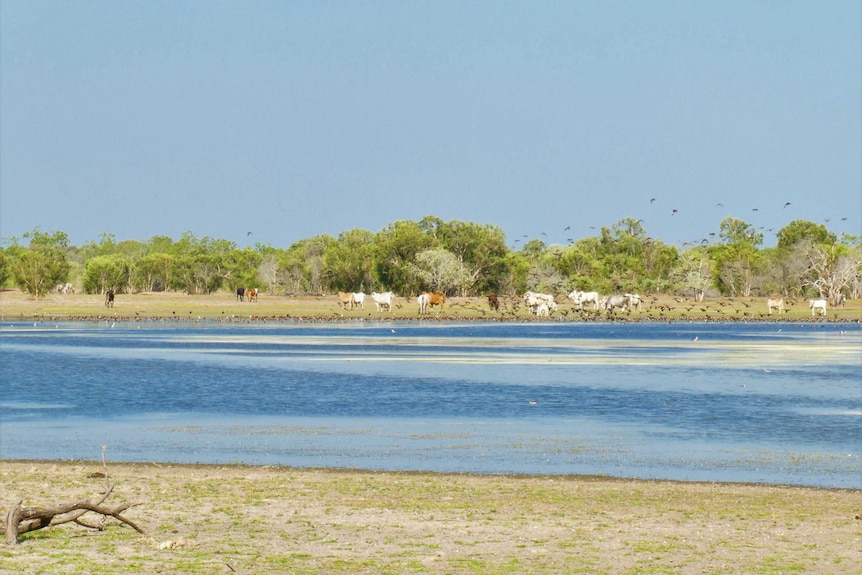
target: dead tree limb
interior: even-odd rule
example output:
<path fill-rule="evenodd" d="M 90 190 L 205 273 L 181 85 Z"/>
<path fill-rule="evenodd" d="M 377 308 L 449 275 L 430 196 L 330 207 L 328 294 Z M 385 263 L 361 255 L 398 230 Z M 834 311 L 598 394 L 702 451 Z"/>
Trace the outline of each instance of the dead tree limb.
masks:
<path fill-rule="evenodd" d="M 105 506 L 105 502 L 113 490 L 114 485 L 110 482 L 104 459 L 104 447 L 103 458 L 105 485 L 103 492 L 90 498 L 76 502 L 57 505 L 53 507 L 21 507 L 24 499 L 19 499 L 14 502 L 6 515 L 5 522 L 3 529 L 5 533 L 5 541 L 7 545 L 16 545 L 21 534 L 66 523 L 73 522 L 90 529 L 102 529 L 105 518 L 112 517 L 133 528 L 139 533 L 145 533 L 136 523 L 120 514 L 139 503 L 128 503 L 115 506 Z M 81 520 L 82 516 L 91 512 L 101 515 L 102 519 L 99 525 L 94 525 Z"/>

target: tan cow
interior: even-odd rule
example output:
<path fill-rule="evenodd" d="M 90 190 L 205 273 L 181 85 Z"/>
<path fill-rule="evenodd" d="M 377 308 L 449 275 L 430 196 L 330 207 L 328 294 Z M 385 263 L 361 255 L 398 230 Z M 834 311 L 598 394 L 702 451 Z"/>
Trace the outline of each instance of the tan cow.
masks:
<path fill-rule="evenodd" d="M 338 305 L 344 309 L 352 309 L 355 303 L 355 298 L 354 293 L 350 292 L 347 293 L 343 292 L 338 292 L 337 295 L 338 301 Z"/>
<path fill-rule="evenodd" d="M 769 315 L 772 315 L 773 310 L 777 310 L 779 315 L 783 314 L 785 310 L 784 307 L 784 300 L 783 296 L 778 298 L 768 298 L 767 302 L 768 310 Z"/>

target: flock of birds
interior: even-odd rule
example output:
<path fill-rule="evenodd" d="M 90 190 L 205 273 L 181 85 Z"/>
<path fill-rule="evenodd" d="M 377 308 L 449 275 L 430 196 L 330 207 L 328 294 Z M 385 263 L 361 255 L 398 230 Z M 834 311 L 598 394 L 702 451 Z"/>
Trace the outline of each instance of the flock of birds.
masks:
<path fill-rule="evenodd" d="M 696 241 L 682 242 L 683 247 L 691 245 L 702 244 L 707 244 L 709 241 L 706 237 Z M 530 237 L 528 234 L 523 234 L 521 238 L 514 239 L 514 243 L 517 244 Z M 671 208 L 670 215 L 675 216 L 681 212 L 676 208 Z M 764 226 L 760 226 L 759 229 L 768 232 L 774 232 L 775 228 L 767 228 Z M 794 204 L 789 201 L 785 201 L 781 209 L 783 210 Z M 567 244 L 572 244 L 576 241 L 575 238 L 567 237 L 566 240 Z M 568 225 L 563 228 L 562 232 L 568 232 L 572 229 L 571 225 Z M 724 203 L 718 202 L 714 206 L 720 209 L 724 207 Z M 657 201 L 657 197 L 651 197 L 648 203 L 653 204 Z M 839 219 L 844 223 L 848 220 L 847 216 L 843 216 Z M 750 212 L 758 212 L 761 210 L 757 207 L 753 207 Z M 824 217 L 824 222 L 829 223 L 832 217 Z M 540 232 L 538 236 L 545 237 L 548 235 L 546 232 Z M 640 219 L 636 222 L 643 225 L 644 219 Z M 590 225 L 589 230 L 595 230 L 596 226 Z M 708 236 L 715 236 L 716 232 L 710 232 Z"/>

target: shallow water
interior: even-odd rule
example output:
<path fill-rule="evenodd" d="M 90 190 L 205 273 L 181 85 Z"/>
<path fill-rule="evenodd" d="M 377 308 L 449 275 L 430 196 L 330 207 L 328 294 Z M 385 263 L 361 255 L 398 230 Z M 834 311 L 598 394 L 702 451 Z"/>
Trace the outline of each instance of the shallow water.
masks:
<path fill-rule="evenodd" d="M 226 325 L 207 321 L 195 324 L 121 323 L 12 324 L 0 327 L 0 458 L 90 459 L 99 457 L 104 444 L 111 460 L 357 467 L 369 469 L 541 474 L 585 473 L 632 477 L 862 487 L 860 448 L 862 413 L 862 330 L 858 324 L 704 324 L 477 323 L 395 322 L 387 323 Z"/>

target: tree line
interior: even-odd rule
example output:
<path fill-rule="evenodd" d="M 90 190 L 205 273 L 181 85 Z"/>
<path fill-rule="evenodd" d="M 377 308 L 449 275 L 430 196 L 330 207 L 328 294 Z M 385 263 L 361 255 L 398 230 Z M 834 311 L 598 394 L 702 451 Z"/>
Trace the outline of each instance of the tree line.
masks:
<path fill-rule="evenodd" d="M 579 289 L 602 292 L 715 294 L 720 295 L 783 295 L 793 297 L 858 298 L 862 289 L 862 236 L 836 235 L 821 224 L 794 219 L 778 232 L 776 247 L 763 248 L 763 234 L 744 221 L 729 216 L 721 222 L 718 233 L 681 249 L 649 236 L 639 220 L 625 218 L 593 235 L 560 246 L 532 238 L 516 250 L 509 248 L 501 227 L 427 216 L 418 221 L 400 220 L 376 232 L 359 229 L 346 230 L 335 237 L 325 234 L 301 240 L 285 249 L 262 244 L 240 248 L 234 242 L 186 233 L 178 240 L 158 235 L 145 241 L 121 240 L 106 233 L 80 247 L 70 245 L 68 235 L 61 231 L 45 232 L 37 228 L 19 238 L 8 238 L 0 252 L 0 288 L 13 284 L 37 298 L 70 281 L 87 293 L 103 293 L 109 289 L 122 293 L 173 291 L 199 295 L 252 286 L 269 293 L 287 295 L 332 293 L 338 291 L 390 291 L 410 296 L 426 290 L 441 291 L 448 295 L 519 294 L 529 290 L 560 294 Z"/>

